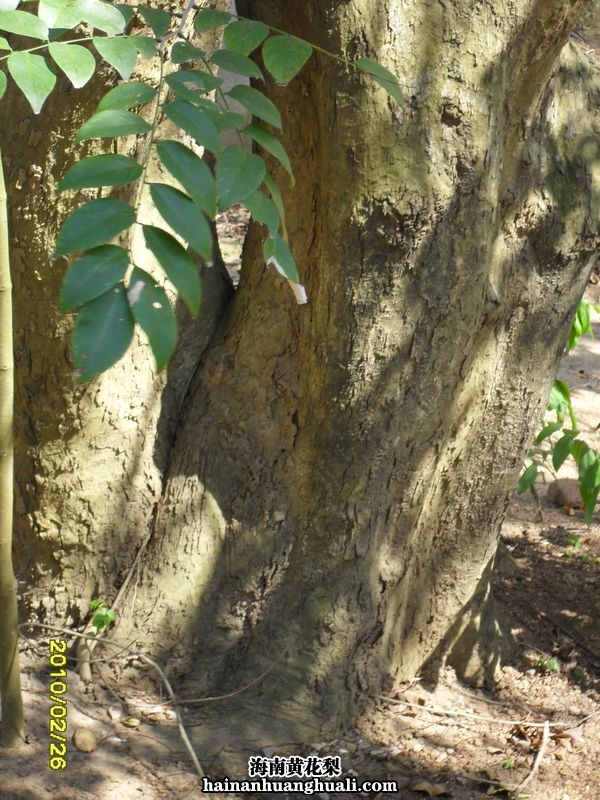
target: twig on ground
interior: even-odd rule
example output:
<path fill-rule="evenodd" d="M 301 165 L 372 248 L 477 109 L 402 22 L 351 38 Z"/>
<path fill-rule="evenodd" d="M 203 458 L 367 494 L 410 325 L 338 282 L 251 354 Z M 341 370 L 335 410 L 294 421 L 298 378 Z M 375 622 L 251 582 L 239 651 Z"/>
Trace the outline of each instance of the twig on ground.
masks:
<path fill-rule="evenodd" d="M 531 782 L 538 770 L 546 750 L 550 737 L 550 724 L 547 720 L 544 724 L 542 738 L 535 758 L 531 769 L 528 775 L 512 790 L 515 800 L 517 800 L 522 790 Z"/>
<path fill-rule="evenodd" d="M 519 726 L 543 729 L 547 725 L 551 728 L 571 728 L 578 727 L 590 718 L 600 712 L 598 708 L 576 723 L 560 722 L 536 722 L 528 720 L 522 720 L 500 719 L 476 714 L 472 712 L 461 711 L 457 709 L 445 709 L 422 705 L 401 700 L 387 696 L 377 694 L 375 698 L 397 705 L 401 705 L 442 716 L 459 716 L 479 721 L 502 725 L 508 725 L 512 727 Z"/>
<path fill-rule="evenodd" d="M 218 701 L 234 697 L 244 692 L 262 680 L 266 675 L 272 671 L 279 662 L 278 660 L 271 665 L 262 673 L 256 678 L 249 683 L 231 692 L 216 696 L 211 696 L 200 698 L 194 698 L 188 699 L 182 698 L 179 702 L 186 705 L 199 705 L 205 703 Z"/>
<path fill-rule="evenodd" d="M 186 731 L 179 710 L 177 700 L 175 694 L 167 677 L 158 663 L 148 656 L 139 652 L 131 652 L 127 656 L 121 655 L 116 655 L 110 658 L 102 659 L 106 661 L 127 658 L 136 658 L 152 667 L 159 676 L 168 693 L 173 705 L 178 725 L 179 733 L 185 747 L 200 778 L 204 777 L 205 774 L 193 748 Z M 95 637 L 69 629 L 38 623 L 32 622 L 30 623 L 25 623 L 23 627 L 33 626 L 53 630 L 75 636 L 81 639 L 94 639 Z M 114 642 L 106 639 L 103 643 L 115 646 Z"/>
<path fill-rule="evenodd" d="M 136 654 L 139 659 L 153 668 L 159 675 L 167 691 L 172 702 L 176 717 L 181 738 L 191 758 L 198 775 L 203 778 L 205 774 L 196 755 L 185 729 L 179 709 L 177 699 L 168 679 L 161 667 L 152 659 L 143 654 Z"/>

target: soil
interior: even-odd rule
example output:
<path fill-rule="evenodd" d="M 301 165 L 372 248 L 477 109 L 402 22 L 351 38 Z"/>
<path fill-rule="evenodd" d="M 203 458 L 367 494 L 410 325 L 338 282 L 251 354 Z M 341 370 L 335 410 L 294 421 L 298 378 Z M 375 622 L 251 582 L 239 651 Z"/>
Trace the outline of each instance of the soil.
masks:
<path fill-rule="evenodd" d="M 362 796 L 411 798 L 444 797 L 469 800 L 493 795 L 551 800 L 599 800 L 600 746 L 600 520 L 595 518 L 588 529 L 576 502 L 565 502 L 540 484 L 539 505 L 531 494 L 513 498 L 503 530 L 504 550 L 494 588 L 516 642 L 513 660 L 501 667 L 493 692 L 462 686 L 448 668 L 433 689 L 416 680 L 391 698 L 373 698 L 373 709 L 344 740 L 298 744 L 260 743 L 254 756 L 339 756 L 344 777 L 364 781 L 397 781 L 398 792 L 376 791 Z M 149 679 L 135 690 L 123 689 L 97 664 L 94 682 L 85 685 L 74 670 L 67 670 L 68 746 L 66 771 L 49 769 L 49 694 L 48 639 L 23 640 L 22 665 L 28 742 L 13 750 L 0 750 L 0 797 L 7 800 L 178 800 L 206 797 L 180 734 L 173 709 L 165 692 L 157 693 Z M 569 382 L 582 436 L 600 450 L 596 427 L 600 419 L 600 340 L 587 337 L 562 361 L 561 376 Z M 226 736 L 198 755 L 205 772 L 215 781 L 228 743 Z M 180 703 L 184 724 L 191 738 L 202 719 L 198 706 L 184 700 Z M 283 799 L 304 796 L 284 789 L 266 794 L 219 791 L 209 796 L 216 798 L 269 797 Z M 235 216 L 227 221 L 232 240 L 238 237 L 244 221 Z M 349 796 L 325 789 L 314 795 L 324 800 Z M 236 254 L 226 253 L 226 262 L 235 264 Z M 576 477 L 566 466 L 560 475 Z M 238 773 L 229 778 L 243 780 L 246 774 Z"/>

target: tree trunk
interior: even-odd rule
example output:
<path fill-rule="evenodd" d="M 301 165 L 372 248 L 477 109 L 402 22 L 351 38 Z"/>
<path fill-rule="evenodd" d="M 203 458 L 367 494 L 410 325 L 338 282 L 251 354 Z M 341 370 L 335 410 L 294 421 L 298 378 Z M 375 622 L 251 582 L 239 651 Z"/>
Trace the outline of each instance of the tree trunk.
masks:
<path fill-rule="evenodd" d="M 10 270 L 9 239 L 7 215 L 7 202 L 2 155 L 0 150 L 0 644 L 0 743 L 11 748 L 24 740 L 24 725 L 19 666 L 17 587 L 13 567 L 12 550 L 14 483 L 14 447 L 13 427 L 14 385 L 12 288 Z"/>
<path fill-rule="evenodd" d="M 504 645 L 488 584 L 504 511 L 547 398 L 574 311 L 585 286 L 599 243 L 596 75 L 582 51 L 567 43 L 557 69 L 557 59 L 586 3 L 508 2 L 387 3 L 324 0 L 309 4 L 247 0 L 237 9 L 338 53 L 376 57 L 398 75 L 407 101 L 401 110 L 370 79 L 318 54 L 291 86 L 267 88 L 282 113 L 285 141 L 298 181 L 287 193 L 290 242 L 308 293 L 309 305 L 297 307 L 287 285 L 261 263 L 261 230 L 253 227 L 246 243 L 240 287 L 217 340 L 196 375 L 168 467 L 167 480 L 131 617 L 121 621 L 120 638 L 133 632 L 162 653 L 171 671 L 189 675 L 197 693 L 223 694 L 267 675 L 244 694 L 219 704 L 217 725 L 230 714 L 240 738 L 287 741 L 333 734 L 352 720 L 363 700 L 444 661 L 469 680 L 491 679 Z"/>

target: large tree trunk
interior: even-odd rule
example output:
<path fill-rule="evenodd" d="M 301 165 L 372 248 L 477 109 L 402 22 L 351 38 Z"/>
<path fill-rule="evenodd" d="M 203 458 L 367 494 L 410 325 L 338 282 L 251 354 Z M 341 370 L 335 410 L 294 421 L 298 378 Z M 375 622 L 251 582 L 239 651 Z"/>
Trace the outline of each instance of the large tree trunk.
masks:
<path fill-rule="evenodd" d="M 568 43 L 556 72 L 555 63 L 585 2 L 452 2 L 386 3 L 326 0 L 309 4 L 247 0 L 238 9 L 336 52 L 377 57 L 399 76 L 407 101 L 401 110 L 371 81 L 325 57 L 315 56 L 294 84 L 268 89 L 281 111 L 298 182 L 287 194 L 290 240 L 308 293 L 309 305 L 298 308 L 286 285 L 261 263 L 260 230 L 252 228 L 246 245 L 241 283 L 230 312 L 193 385 L 169 465 L 166 485 L 131 618 L 122 621 L 121 636 L 138 624 L 138 635 L 161 650 L 171 670 L 189 674 L 197 691 L 216 695 L 248 684 L 269 668 L 269 674 L 243 697 L 219 704 L 219 717 L 232 714 L 239 734 L 252 739 L 330 734 L 353 719 L 359 701 L 444 660 L 474 681 L 492 675 L 503 645 L 488 585 L 504 510 L 547 397 L 574 310 L 584 288 L 599 243 L 596 80 L 583 53 Z"/>
<path fill-rule="evenodd" d="M 64 141 L 95 107 L 94 89 L 81 94 L 72 121 L 58 102 L 42 125 L 63 124 L 48 138 L 16 96 L 3 99 L 3 111 L 15 124 L 1 132 L 9 169 L 17 335 L 17 566 L 34 563 L 45 576 L 60 578 L 45 603 L 59 617 L 83 611 L 92 592 L 108 599 L 129 569 L 155 502 L 159 505 L 149 549 L 118 636 L 133 635 L 164 657 L 171 672 L 187 674 L 198 691 L 216 695 L 249 684 L 268 669 L 269 673 L 244 694 L 218 706 L 219 718 L 231 713 L 240 736 L 248 738 L 311 738 L 349 723 L 363 699 L 444 660 L 472 680 L 492 675 L 503 644 L 488 588 L 503 510 L 546 399 L 574 308 L 584 287 L 599 242 L 597 78 L 580 50 L 568 44 L 553 78 L 555 62 L 585 2 L 502 0 L 491 4 L 320 0 L 310 4 L 246 0 L 239 10 L 348 56 L 375 56 L 398 74 L 407 99 L 402 110 L 366 77 L 318 55 L 290 88 L 268 86 L 280 109 L 298 183 L 286 193 L 290 239 L 310 301 L 298 308 L 286 284 L 262 265 L 259 228 L 248 237 L 240 287 L 208 354 L 195 369 L 211 329 L 185 331 L 195 356 L 182 348 L 163 389 L 139 344 L 123 364 L 83 389 L 73 386 L 65 351 L 55 354 L 69 327 L 54 311 L 60 274 L 49 262 L 61 208 L 49 215 L 53 187 L 65 169 Z M 224 306 L 224 289 L 216 288 L 204 313 Z"/>

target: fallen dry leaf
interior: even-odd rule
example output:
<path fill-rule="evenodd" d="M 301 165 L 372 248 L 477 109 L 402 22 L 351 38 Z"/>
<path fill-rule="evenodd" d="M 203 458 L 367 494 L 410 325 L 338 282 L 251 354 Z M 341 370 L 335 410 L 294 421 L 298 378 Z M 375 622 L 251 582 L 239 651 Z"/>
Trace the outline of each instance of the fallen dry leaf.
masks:
<path fill-rule="evenodd" d="M 139 718 L 130 716 L 125 718 L 120 721 L 125 726 L 131 728 L 136 728 L 141 725 L 141 721 Z"/>

